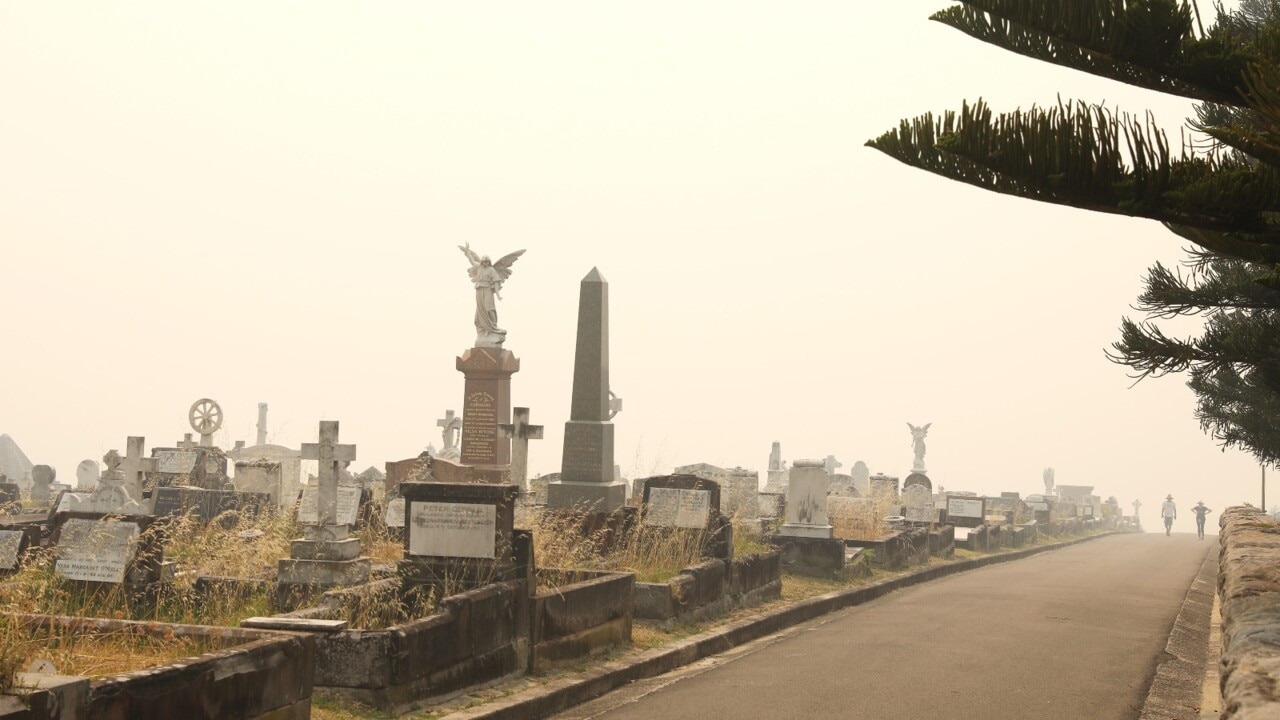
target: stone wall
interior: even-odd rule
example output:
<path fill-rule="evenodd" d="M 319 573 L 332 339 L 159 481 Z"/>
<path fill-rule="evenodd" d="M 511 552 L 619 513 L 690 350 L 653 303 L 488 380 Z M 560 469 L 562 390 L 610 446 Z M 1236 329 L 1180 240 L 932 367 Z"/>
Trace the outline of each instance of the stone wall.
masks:
<path fill-rule="evenodd" d="M 662 620 L 678 619 L 695 620 L 722 613 L 733 607 L 749 606 L 777 598 L 781 593 L 781 554 L 777 550 L 738 557 L 730 560 L 710 560 L 682 569 L 680 573 L 665 583 L 635 583 L 635 617 Z"/>
<path fill-rule="evenodd" d="M 1280 597 L 1280 525 L 1272 517 L 1258 509 L 1246 506 L 1228 508 L 1220 517 L 1220 565 L 1218 584 L 1222 621 L 1222 655 L 1221 660 L 1222 720 L 1239 720 L 1280 717 Z"/>

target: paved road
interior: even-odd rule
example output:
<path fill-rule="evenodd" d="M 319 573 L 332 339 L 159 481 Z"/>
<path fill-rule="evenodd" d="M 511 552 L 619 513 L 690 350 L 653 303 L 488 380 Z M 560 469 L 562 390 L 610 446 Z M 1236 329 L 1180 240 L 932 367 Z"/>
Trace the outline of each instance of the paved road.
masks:
<path fill-rule="evenodd" d="M 1187 534 L 1168 537 L 1158 534 L 1114 536 L 926 583 L 823 618 L 662 677 L 639 682 L 556 716 L 562 720 L 639 720 L 695 718 L 734 720 L 816 720 L 824 718 L 1083 719 L 1136 718 L 1182 601 L 1212 543 Z"/>

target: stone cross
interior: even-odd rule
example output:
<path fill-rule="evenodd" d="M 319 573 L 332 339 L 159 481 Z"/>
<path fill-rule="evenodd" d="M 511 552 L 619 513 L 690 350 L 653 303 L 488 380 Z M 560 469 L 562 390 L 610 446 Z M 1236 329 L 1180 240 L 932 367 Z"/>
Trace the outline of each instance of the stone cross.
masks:
<path fill-rule="evenodd" d="M 135 436 L 128 436 L 126 455 L 118 466 L 124 477 L 124 487 L 132 500 L 140 500 L 142 496 L 145 473 L 158 471 L 158 463 L 157 459 L 144 457 L 145 437 Z"/>
<path fill-rule="evenodd" d="M 192 433 L 185 433 L 183 440 L 178 442 L 177 445 L 179 448 L 189 450 L 200 446 L 200 444 L 192 440 Z"/>
<path fill-rule="evenodd" d="M 512 447 L 512 476 L 511 481 L 519 487 L 522 495 L 527 492 L 528 450 L 528 440 L 543 439 L 544 426 L 538 425 L 532 425 L 528 424 L 530 412 L 529 408 L 515 407 L 513 417 L 513 424 L 499 424 L 498 428 L 501 437 L 513 440 Z"/>
<path fill-rule="evenodd" d="M 301 449 L 301 459 L 319 461 L 318 475 L 317 522 L 318 526 L 332 526 L 337 524 L 337 507 L 338 469 L 339 463 L 354 461 L 356 457 L 356 445 L 338 445 L 339 433 L 339 423 L 335 421 L 319 421 L 319 443 L 303 443 Z"/>
<path fill-rule="evenodd" d="M 1134 511 L 1134 516 L 1137 517 L 1139 513 L 1139 509 L 1143 506 L 1140 500 L 1135 499 L 1132 504 Z"/>
<path fill-rule="evenodd" d="M 461 429 L 463 424 L 462 418 L 456 417 L 454 411 L 450 409 L 446 411 L 445 417 L 437 420 L 437 426 L 443 428 L 442 437 L 444 446 L 442 451 L 448 451 L 455 446 L 455 432 Z"/>
<path fill-rule="evenodd" d="M 835 470 L 843 466 L 843 464 L 839 462 L 834 455 L 828 455 L 823 462 L 823 465 L 825 470 L 829 476 L 835 475 Z"/>

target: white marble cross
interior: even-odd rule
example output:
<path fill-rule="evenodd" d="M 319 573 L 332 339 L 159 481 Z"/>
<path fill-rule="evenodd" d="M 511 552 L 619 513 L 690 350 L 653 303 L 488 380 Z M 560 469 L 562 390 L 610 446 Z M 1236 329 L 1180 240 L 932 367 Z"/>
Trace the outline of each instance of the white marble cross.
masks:
<path fill-rule="evenodd" d="M 443 441 L 444 445 L 442 452 L 455 447 L 455 432 L 461 429 L 463 424 L 462 418 L 455 416 L 454 410 L 447 410 L 445 417 L 437 420 L 437 426 L 443 428 Z"/>
<path fill-rule="evenodd" d="M 124 477 L 124 487 L 132 499 L 140 500 L 142 496 L 145 473 L 157 471 L 158 463 L 157 459 L 144 457 L 145 443 L 145 437 L 129 436 L 127 440 L 127 447 L 126 456 L 121 460 L 119 468 Z"/>
<path fill-rule="evenodd" d="M 186 433 L 183 440 L 178 442 L 177 446 L 182 449 L 192 449 L 200 446 L 200 444 L 192 440 L 192 433 Z"/>
<path fill-rule="evenodd" d="M 836 470 L 844 465 L 838 461 L 834 455 L 828 455 L 826 459 L 823 462 L 824 468 L 829 476 L 834 476 Z"/>
<path fill-rule="evenodd" d="M 513 413 L 513 424 L 498 424 L 500 437 L 513 439 L 511 456 L 512 464 L 512 482 L 518 486 L 522 495 L 527 492 L 528 452 L 528 441 L 532 439 L 543 439 L 544 426 L 538 425 L 532 425 L 528 424 L 530 412 L 529 408 L 515 407 Z"/>
<path fill-rule="evenodd" d="M 339 423 L 335 421 L 319 421 L 319 443 L 303 443 L 301 447 L 301 459 L 319 461 L 317 507 L 317 525 L 322 526 L 332 526 L 337 524 L 338 468 L 339 463 L 345 461 L 349 462 L 356 460 L 356 445 L 338 445 L 339 433 Z"/>

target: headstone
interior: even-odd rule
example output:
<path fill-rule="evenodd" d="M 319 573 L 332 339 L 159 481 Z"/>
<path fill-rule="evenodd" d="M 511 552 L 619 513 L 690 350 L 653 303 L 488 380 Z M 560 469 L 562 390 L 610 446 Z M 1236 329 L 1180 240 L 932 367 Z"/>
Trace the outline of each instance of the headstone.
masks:
<path fill-rule="evenodd" d="M 986 513 L 986 498 L 965 496 L 947 495 L 947 522 L 958 527 L 977 527 L 984 524 Z"/>
<path fill-rule="evenodd" d="M 834 537 L 834 528 L 828 523 L 827 508 L 827 495 L 829 479 L 822 461 L 812 460 L 796 460 L 791 468 L 786 499 L 785 522 L 780 531 L 782 535 L 794 537 L 829 538 Z"/>
<path fill-rule="evenodd" d="M 155 470 L 149 473 L 147 485 L 144 489 L 150 490 L 156 487 L 171 486 L 194 486 L 209 489 L 220 488 L 227 480 L 227 458 L 219 450 L 193 444 L 185 448 L 153 448 L 151 452 L 152 459 L 155 460 Z"/>
<path fill-rule="evenodd" d="M 519 371 L 520 362 L 511 351 L 498 347 L 474 347 L 465 351 L 456 360 L 456 368 L 464 374 L 465 381 L 461 447 L 459 460 L 462 464 L 489 467 L 510 466 L 510 441 L 499 435 L 498 426 L 511 422 L 511 376 Z"/>
<path fill-rule="evenodd" d="M 765 487 L 762 492 L 772 494 L 779 494 L 785 492 L 787 473 L 781 455 L 780 442 L 773 441 L 770 454 Z"/>
<path fill-rule="evenodd" d="M 334 519 L 330 524 L 354 526 L 357 522 L 363 494 L 362 487 L 345 485 L 337 487 L 337 503 Z M 318 508 L 319 487 L 309 485 L 304 487 L 297 517 L 299 523 L 315 525 L 320 524 Z"/>
<path fill-rule="evenodd" d="M 759 485 L 759 472 L 738 467 L 727 469 L 704 462 L 676 467 L 673 472 L 674 475 L 690 475 L 714 482 L 720 487 L 720 501 L 721 515 L 750 520 L 758 517 L 759 507 L 757 498 Z"/>
<path fill-rule="evenodd" d="M 272 444 L 245 447 L 241 442 L 237 442 L 236 447 L 228 455 L 238 463 L 243 462 L 252 463 L 258 461 L 280 463 L 280 490 L 275 496 L 279 507 L 292 507 L 296 501 L 302 485 L 301 478 L 301 468 L 302 460 L 300 451 L 284 446 Z"/>
<path fill-rule="evenodd" d="M 199 522 L 207 524 L 222 516 L 224 527 L 237 524 L 240 515 L 259 515 L 274 503 L 268 493 L 247 493 L 223 490 L 211 490 L 195 487 L 166 486 L 158 488 L 153 492 L 152 514 L 158 517 L 193 514 Z M 225 513 L 233 513 L 229 518 Z"/>
<path fill-rule="evenodd" d="M 924 485 L 915 483 L 907 485 L 903 494 L 904 504 L 904 516 L 907 521 L 914 522 L 926 522 L 931 523 L 937 521 L 937 513 L 934 507 L 931 489 Z"/>
<path fill-rule="evenodd" d="M 76 474 L 77 484 L 75 489 L 78 491 L 91 491 L 96 487 L 101 474 L 99 466 L 96 461 L 89 459 L 85 459 L 80 462 L 77 467 Z"/>
<path fill-rule="evenodd" d="M 123 487 L 131 499 L 140 500 L 142 496 L 146 473 L 157 472 L 158 464 L 157 459 L 144 457 L 145 443 L 145 437 L 131 436 L 127 438 L 127 449 L 126 456 L 119 461 L 118 469 L 123 478 Z"/>
<path fill-rule="evenodd" d="M 858 460 L 854 464 L 850 472 L 854 487 L 862 497 L 866 497 L 870 495 L 871 491 L 871 485 L 870 483 L 871 473 L 868 467 L 864 461 Z"/>
<path fill-rule="evenodd" d="M 648 526 L 704 529 L 710 526 L 714 518 L 720 514 L 720 488 L 715 482 L 688 475 L 673 475 L 649 478 L 645 481 L 642 499 L 642 511 L 643 523 Z"/>
<path fill-rule="evenodd" d="M 870 496 L 878 498 L 882 497 L 897 499 L 899 490 L 898 479 L 899 478 L 882 474 L 875 474 L 869 479 L 870 491 Z"/>
<path fill-rule="evenodd" d="M 511 461 L 512 465 L 511 482 L 519 487 L 522 495 L 527 492 L 528 454 L 528 440 L 543 439 L 543 425 L 529 425 L 530 408 L 518 407 L 514 409 L 514 419 L 512 424 L 499 424 L 498 429 L 501 437 L 511 441 Z"/>
<path fill-rule="evenodd" d="M 337 421 L 320 421 L 319 443 L 303 443 L 302 448 L 302 459 L 319 461 L 318 489 L 316 495 L 316 519 L 312 524 L 323 526 L 331 526 L 339 524 L 337 518 L 339 474 L 339 468 L 356 459 L 356 447 L 352 445 L 342 445 L 338 443 L 339 425 Z"/>
<path fill-rule="evenodd" d="M 614 481 L 614 426 L 611 420 L 621 408 L 621 401 L 611 392 L 609 379 L 608 282 L 594 267 L 580 284 L 578 321 L 570 421 L 566 422 L 560 478 L 549 485 L 547 503 L 551 509 L 583 509 L 607 514 L 624 506 L 626 498 L 624 485 Z"/>
<path fill-rule="evenodd" d="M 449 408 L 443 418 L 437 420 L 436 425 L 442 428 L 442 450 L 437 453 L 431 453 L 435 456 L 443 457 L 453 460 L 460 460 L 460 453 L 456 444 L 456 433 L 463 429 L 463 419 L 455 416 L 455 412 Z"/>
<path fill-rule="evenodd" d="M 234 483 L 237 490 L 241 492 L 267 493 L 278 507 L 281 503 L 281 497 L 284 492 L 282 463 L 266 460 L 236 461 Z"/>
<path fill-rule="evenodd" d="M 903 488 L 904 492 L 908 488 L 914 485 L 923 486 L 932 494 L 932 483 L 925 473 L 921 472 L 911 472 L 903 482 Z"/>
<path fill-rule="evenodd" d="M 391 528 L 404 528 L 406 520 L 405 510 L 406 503 L 404 497 L 396 497 L 388 500 L 384 521 L 387 526 Z"/>
<path fill-rule="evenodd" d="M 135 559 L 141 529 L 138 523 L 115 520 L 108 521 L 78 518 L 65 520 L 60 529 L 57 546 L 59 553 L 54 572 L 60 577 L 76 581 L 119 584 L 124 583 L 128 566 Z"/>
<path fill-rule="evenodd" d="M 838 461 L 834 455 L 828 455 L 823 462 L 823 466 L 829 477 L 834 476 L 838 468 L 843 467 L 843 464 Z"/>
<path fill-rule="evenodd" d="M 32 476 L 33 482 L 30 493 L 33 504 L 38 507 L 48 507 L 52 498 L 51 486 L 56 477 L 56 471 L 48 465 L 35 465 L 32 470 Z"/>
<path fill-rule="evenodd" d="M 14 571 L 18 569 L 20 563 L 21 555 L 27 548 L 30 543 L 28 533 L 22 530 L 0 529 L 0 573 L 8 571 Z"/>
<path fill-rule="evenodd" d="M 118 452 L 113 449 L 104 454 L 103 460 L 107 468 L 100 476 L 97 486 L 92 493 L 65 493 L 60 497 L 55 513 L 73 512 L 99 514 L 146 515 L 146 510 L 125 488 L 126 476 L 121 470 L 123 461 Z M 134 449 L 140 454 L 141 446 Z"/>
<path fill-rule="evenodd" d="M 408 523 L 405 535 L 405 560 L 399 564 L 400 575 L 410 584 L 439 584 L 448 580 L 466 589 L 475 585 L 509 579 L 516 568 L 514 541 L 514 507 L 520 490 L 514 485 L 431 483 L 408 482 L 401 485 Z"/>

